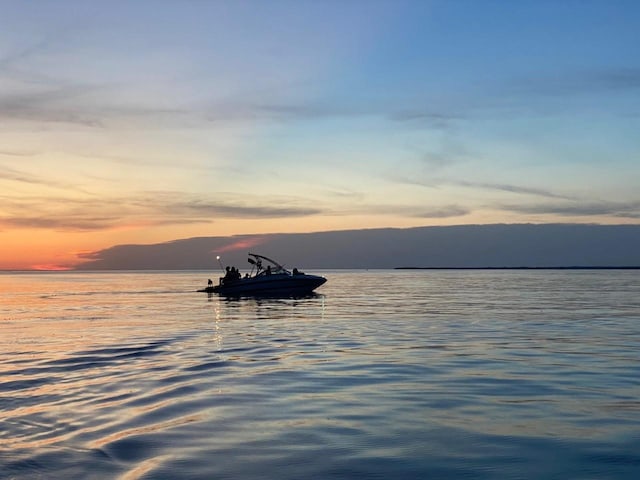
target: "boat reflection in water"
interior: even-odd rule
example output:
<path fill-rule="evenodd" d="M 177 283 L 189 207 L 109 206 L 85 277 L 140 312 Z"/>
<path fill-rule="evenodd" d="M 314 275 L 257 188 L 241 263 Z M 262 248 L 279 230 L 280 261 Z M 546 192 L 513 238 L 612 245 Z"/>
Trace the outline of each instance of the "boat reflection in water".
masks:
<path fill-rule="evenodd" d="M 216 293 L 222 296 L 302 296 L 311 294 L 313 290 L 317 288 L 326 282 L 326 277 L 306 274 L 297 270 L 289 271 L 277 262 L 265 256 L 249 253 L 248 261 L 252 266 L 251 273 L 242 278 L 236 270 L 230 270 L 227 266 L 227 274 L 219 279 L 219 285 L 212 285 L 211 280 L 207 287 L 197 291 L 209 293 Z"/>

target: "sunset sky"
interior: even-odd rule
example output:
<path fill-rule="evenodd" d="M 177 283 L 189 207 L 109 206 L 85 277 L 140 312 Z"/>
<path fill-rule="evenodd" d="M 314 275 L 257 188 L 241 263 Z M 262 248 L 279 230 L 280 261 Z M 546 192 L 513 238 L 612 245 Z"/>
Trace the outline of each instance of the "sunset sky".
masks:
<path fill-rule="evenodd" d="M 153 243 L 191 237 L 282 232 L 303 232 L 367 228 L 500 223 L 567 223 L 640 224 L 640 1 L 463 1 L 349 1 L 188 1 L 0 1 L 0 269 L 65 268 L 81 262 L 90 252 L 121 244 Z"/>

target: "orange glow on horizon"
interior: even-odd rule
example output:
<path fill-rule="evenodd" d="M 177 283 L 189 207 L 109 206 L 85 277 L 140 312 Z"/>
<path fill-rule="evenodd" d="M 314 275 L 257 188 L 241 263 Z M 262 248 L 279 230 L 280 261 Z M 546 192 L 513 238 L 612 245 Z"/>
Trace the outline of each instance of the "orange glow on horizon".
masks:
<path fill-rule="evenodd" d="M 52 270 L 56 271 L 71 270 L 83 260 L 76 254 L 79 250 L 96 251 L 108 245 L 101 245 L 100 238 L 93 233 L 85 232 L 63 232 L 40 229 L 17 229 L 0 231 L 0 244 L 2 248 L 0 252 L 0 270 L 33 270 L 37 271 Z"/>

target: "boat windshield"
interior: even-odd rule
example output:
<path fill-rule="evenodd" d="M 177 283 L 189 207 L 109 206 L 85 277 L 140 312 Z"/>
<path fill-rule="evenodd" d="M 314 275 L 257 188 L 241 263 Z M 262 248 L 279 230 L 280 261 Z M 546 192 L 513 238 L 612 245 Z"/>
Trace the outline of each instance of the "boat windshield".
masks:
<path fill-rule="evenodd" d="M 266 274 L 268 273 L 277 274 L 277 273 L 292 274 L 287 269 L 277 262 L 267 257 L 261 255 L 249 253 L 249 257 L 248 262 L 256 267 L 257 271 L 256 275 Z"/>

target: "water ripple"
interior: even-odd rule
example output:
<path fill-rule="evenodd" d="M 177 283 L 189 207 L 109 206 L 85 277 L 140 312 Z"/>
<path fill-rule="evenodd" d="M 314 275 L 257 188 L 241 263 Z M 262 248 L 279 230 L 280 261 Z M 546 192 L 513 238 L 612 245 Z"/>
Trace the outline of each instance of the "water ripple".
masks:
<path fill-rule="evenodd" d="M 507 479 L 512 478 L 636 478 L 640 471 L 640 357 L 640 283 L 635 272 L 331 272 L 321 295 L 303 299 L 256 299 L 228 300 L 192 294 L 202 275 L 193 273 L 67 274 L 0 277 L 0 286 L 13 302 L 2 306 L 0 377 L 0 478 L 119 478 L 125 480 L 144 478 L 437 478 Z"/>

